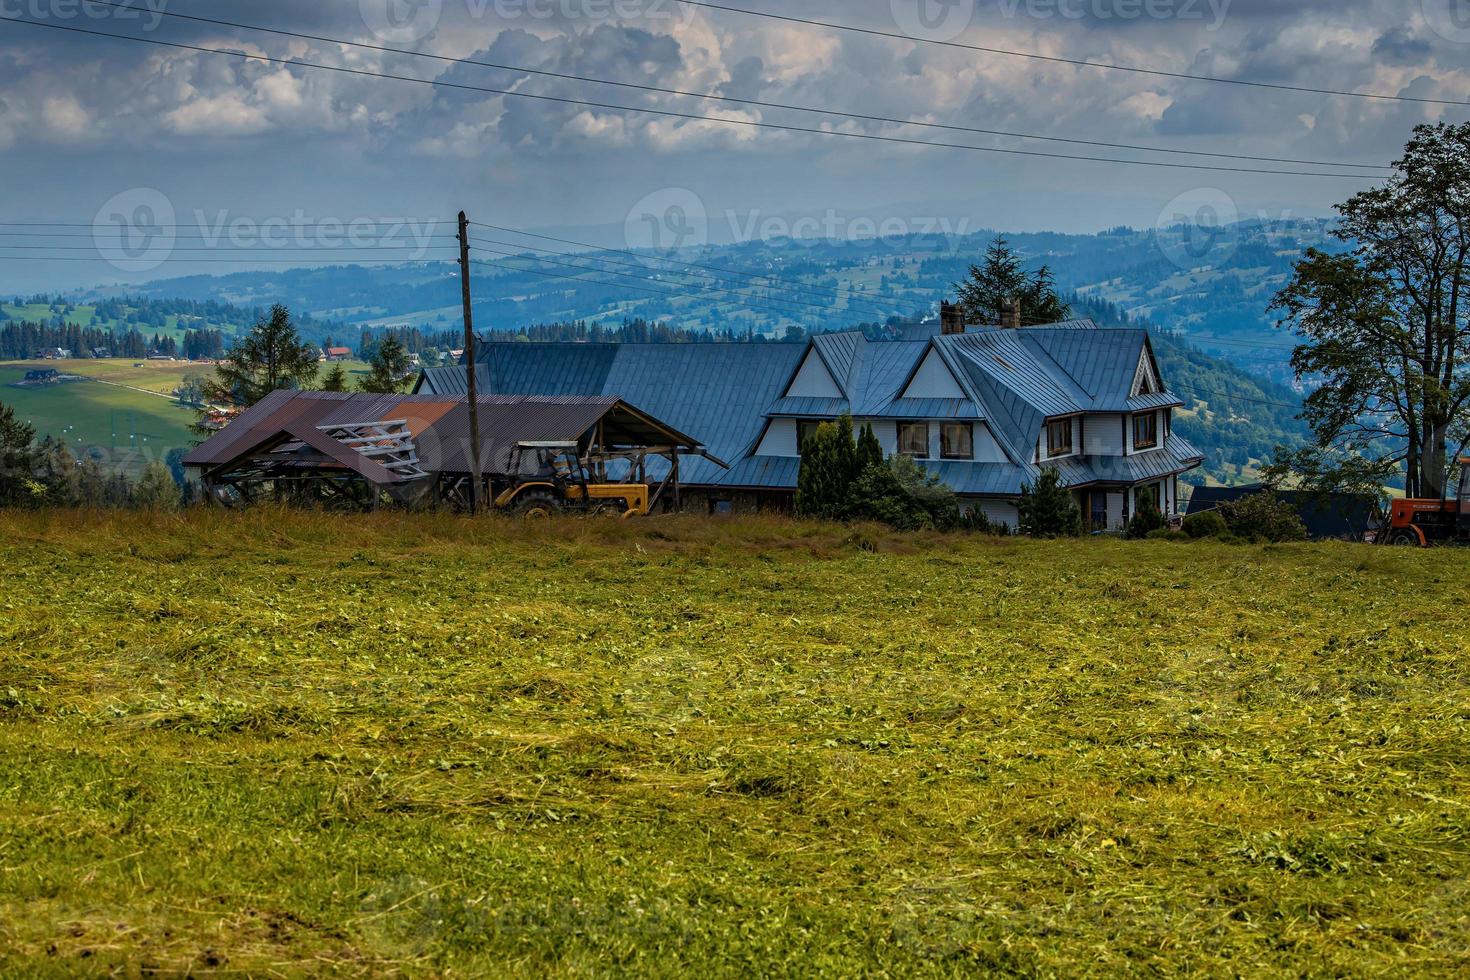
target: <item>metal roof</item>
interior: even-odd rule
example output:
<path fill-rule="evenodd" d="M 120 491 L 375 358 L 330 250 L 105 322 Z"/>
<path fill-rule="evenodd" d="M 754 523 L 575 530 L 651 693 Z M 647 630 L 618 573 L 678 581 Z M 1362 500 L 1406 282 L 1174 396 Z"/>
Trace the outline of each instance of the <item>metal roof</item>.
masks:
<path fill-rule="evenodd" d="M 683 466 L 685 482 L 718 486 L 795 487 L 797 461 L 749 460 L 763 431 L 772 418 L 833 418 L 848 411 L 856 419 L 983 419 L 1012 462 L 1007 464 L 928 461 L 926 465 L 962 493 L 984 493 L 1010 480 L 1009 493 L 1036 473 L 1029 460 L 1046 418 L 1097 411 L 1124 412 L 1175 406 L 1181 402 L 1168 392 L 1130 397 L 1140 357 L 1151 355 L 1145 330 L 1099 329 L 1089 319 L 1018 329 L 972 327 L 964 334 L 940 335 L 938 323 L 921 325 L 899 341 L 869 341 L 857 332 L 818 334 L 805 343 L 659 344 L 492 343 L 479 348 L 476 384 L 485 393 L 621 396 L 685 431 L 697 432 L 714 454 L 734 464 L 728 472 L 699 459 Z M 1066 464 L 1083 483 L 1109 478 L 1119 466 L 1149 476 L 1154 461 L 1172 460 L 1175 469 L 1196 466 L 1200 457 L 1182 440 L 1170 436 L 1167 453 L 1097 458 L 1096 468 L 1078 458 Z M 923 399 L 899 397 L 929 351 L 936 349 L 968 397 Z M 841 398 L 785 397 L 785 391 L 808 351 L 814 351 L 842 390 Z M 419 390 L 448 394 L 464 394 L 463 367 L 425 370 Z"/>
<path fill-rule="evenodd" d="M 306 391 L 280 391 L 271 393 L 185 457 L 184 465 L 210 470 L 232 466 L 244 458 L 297 439 L 337 463 L 348 466 L 377 483 L 400 482 L 377 472 L 383 468 L 362 456 L 369 468 L 358 465 L 355 451 L 335 452 L 342 445 L 320 433 L 322 427 L 403 419 L 416 444 L 420 468 L 430 473 L 465 473 L 471 469 L 470 411 L 465 398 L 430 395 L 384 395 Z M 509 473 L 511 452 L 519 442 L 581 440 L 601 422 L 606 444 L 630 446 L 676 446 L 692 450 L 703 444 L 613 396 L 564 396 L 487 395 L 478 397 L 481 465 L 484 473 Z"/>

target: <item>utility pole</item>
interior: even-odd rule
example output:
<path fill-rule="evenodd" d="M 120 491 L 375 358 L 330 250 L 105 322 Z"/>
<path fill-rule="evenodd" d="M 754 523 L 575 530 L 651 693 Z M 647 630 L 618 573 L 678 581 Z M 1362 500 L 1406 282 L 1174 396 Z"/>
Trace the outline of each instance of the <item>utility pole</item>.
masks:
<path fill-rule="evenodd" d="M 475 336 L 473 330 L 471 304 L 468 222 L 465 212 L 461 211 L 458 216 L 458 235 L 459 241 L 464 333 L 464 358 L 470 426 L 470 446 L 471 476 L 469 502 L 471 516 L 478 512 L 481 472 L 479 420 L 476 380 Z"/>

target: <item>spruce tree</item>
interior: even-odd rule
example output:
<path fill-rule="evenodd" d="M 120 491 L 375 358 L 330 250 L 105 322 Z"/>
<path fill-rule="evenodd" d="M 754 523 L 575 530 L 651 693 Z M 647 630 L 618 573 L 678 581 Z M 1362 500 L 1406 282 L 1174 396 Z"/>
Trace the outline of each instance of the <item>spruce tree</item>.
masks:
<path fill-rule="evenodd" d="M 1063 303 L 1057 295 L 1050 267 L 1043 265 L 1033 272 L 1027 272 L 1022 266 L 1019 258 L 1003 237 L 997 237 L 988 248 L 981 265 L 971 265 L 967 280 L 954 284 L 966 322 L 996 325 L 1002 321 L 1002 308 L 1008 300 L 1019 302 L 1022 325 L 1063 321 L 1071 315 L 1070 307 Z"/>
<path fill-rule="evenodd" d="M 250 333 L 236 342 L 225 359 L 217 366 L 215 376 L 205 384 L 205 398 L 212 402 L 249 407 L 275 390 L 304 388 L 315 381 L 319 369 L 316 348 L 302 341 L 287 309 L 279 304 L 272 307 L 268 315 L 257 321 Z"/>
<path fill-rule="evenodd" d="M 383 394 L 401 393 L 407 385 L 411 362 L 407 350 L 397 337 L 390 333 L 376 345 L 370 360 L 369 375 L 358 384 L 359 391 Z"/>
<path fill-rule="evenodd" d="M 1045 467 L 1035 484 L 1024 483 L 1017 507 L 1019 528 L 1021 533 L 1036 537 L 1077 536 L 1081 534 L 1081 513 L 1070 492 L 1061 486 L 1059 472 L 1053 467 Z"/>

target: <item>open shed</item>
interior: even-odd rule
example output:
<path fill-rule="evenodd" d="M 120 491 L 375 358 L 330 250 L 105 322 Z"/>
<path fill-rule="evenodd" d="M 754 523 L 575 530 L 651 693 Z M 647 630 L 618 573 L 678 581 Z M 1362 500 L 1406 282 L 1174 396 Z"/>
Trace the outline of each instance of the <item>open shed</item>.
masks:
<path fill-rule="evenodd" d="M 272 392 L 186 456 L 183 464 L 198 476 L 212 500 L 249 502 L 264 497 L 371 507 L 386 497 L 400 504 L 464 506 L 467 502 L 472 466 L 469 403 L 465 397 L 288 391 Z M 702 444 L 615 397 L 489 395 L 478 398 L 481 474 L 487 497 L 516 478 L 527 462 L 516 446 L 538 443 L 575 444 L 580 455 L 617 459 L 621 472 L 599 472 L 599 478 L 658 480 L 655 502 L 677 506 L 680 455 L 707 455 Z"/>

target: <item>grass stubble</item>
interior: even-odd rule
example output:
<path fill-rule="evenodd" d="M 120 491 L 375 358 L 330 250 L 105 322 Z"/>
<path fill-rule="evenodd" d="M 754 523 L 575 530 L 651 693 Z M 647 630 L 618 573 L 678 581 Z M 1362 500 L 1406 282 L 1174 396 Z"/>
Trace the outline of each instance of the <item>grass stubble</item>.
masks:
<path fill-rule="evenodd" d="M 1041 542 L 899 534 L 777 520 L 560 521 L 538 526 L 434 516 L 325 516 L 269 510 L 179 515 L 0 514 L 0 974 L 344 975 L 764 975 L 1461 974 L 1470 969 L 1470 650 L 1470 568 L 1464 553 L 1335 545 L 1242 546 L 1101 540 Z"/>

